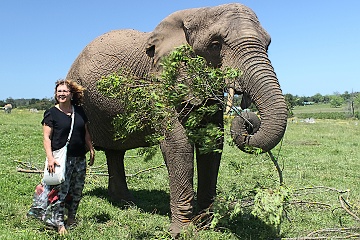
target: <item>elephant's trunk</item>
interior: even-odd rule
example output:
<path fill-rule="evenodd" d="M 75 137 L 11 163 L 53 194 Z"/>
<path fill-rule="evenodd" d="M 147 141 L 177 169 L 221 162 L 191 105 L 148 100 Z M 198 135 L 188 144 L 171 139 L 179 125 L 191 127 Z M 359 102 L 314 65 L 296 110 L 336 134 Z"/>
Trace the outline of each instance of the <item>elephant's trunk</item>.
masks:
<path fill-rule="evenodd" d="M 244 151 L 251 152 L 255 148 L 259 148 L 266 152 L 275 147 L 280 141 L 284 135 L 287 123 L 287 106 L 278 82 L 276 75 L 267 55 L 266 51 L 261 44 L 255 44 L 251 47 L 247 46 L 246 51 L 242 52 L 240 69 L 244 69 L 240 85 L 242 92 L 251 98 L 258 110 L 261 122 L 259 129 L 255 132 L 249 132 L 248 121 L 243 121 L 242 126 L 236 129 L 232 128 L 232 136 L 237 146 Z"/>

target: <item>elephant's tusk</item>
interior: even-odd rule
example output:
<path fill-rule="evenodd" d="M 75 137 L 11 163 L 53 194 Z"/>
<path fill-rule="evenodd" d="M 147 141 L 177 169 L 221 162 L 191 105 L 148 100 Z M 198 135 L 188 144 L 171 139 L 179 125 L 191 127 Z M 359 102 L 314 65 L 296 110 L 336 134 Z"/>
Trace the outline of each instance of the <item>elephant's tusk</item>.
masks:
<path fill-rule="evenodd" d="M 226 109 L 225 113 L 228 114 L 231 108 L 232 108 L 234 96 L 235 91 L 234 88 L 229 88 L 228 93 L 227 101 L 226 105 Z"/>

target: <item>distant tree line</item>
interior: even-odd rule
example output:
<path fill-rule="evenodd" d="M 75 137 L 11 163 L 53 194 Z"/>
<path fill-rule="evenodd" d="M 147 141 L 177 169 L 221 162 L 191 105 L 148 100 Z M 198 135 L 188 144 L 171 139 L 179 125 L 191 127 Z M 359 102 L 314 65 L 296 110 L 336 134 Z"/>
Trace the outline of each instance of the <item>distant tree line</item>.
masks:
<path fill-rule="evenodd" d="M 295 106 L 303 106 L 315 104 L 330 104 L 331 107 L 335 108 L 344 107 L 346 112 L 347 112 L 344 116 L 350 117 L 354 117 L 359 118 L 360 102 L 360 92 L 351 92 L 346 91 L 342 94 L 336 92 L 331 95 L 322 95 L 318 93 L 310 97 L 301 96 L 289 94 L 284 94 L 288 107 L 290 116 L 292 115 L 292 111 Z"/>
<path fill-rule="evenodd" d="M 289 94 L 289 93 L 284 95 L 287 102 L 291 107 L 298 106 L 309 105 L 307 104 L 323 103 L 327 104 L 328 103 L 333 107 L 338 107 L 342 106 L 345 102 L 355 101 L 360 103 L 360 93 L 356 92 L 354 93 L 350 93 L 346 91 L 342 94 L 336 92 L 332 95 L 324 95 L 324 96 L 319 93 L 315 94 L 316 95 L 305 97 L 307 96 L 301 96 Z"/>
<path fill-rule="evenodd" d="M 336 108 L 343 106 L 345 103 L 348 107 L 350 111 L 354 117 L 356 110 L 360 109 L 360 92 L 351 92 L 346 91 L 342 94 L 336 92 L 331 95 L 324 95 L 317 93 L 312 96 L 303 96 L 293 95 L 289 93 L 285 94 L 284 95 L 287 104 L 290 112 L 295 106 L 301 106 L 315 104 L 322 104 L 320 103 L 329 104 L 333 107 Z M 14 99 L 10 97 L 5 100 L 0 100 L 0 107 L 10 103 L 13 108 L 24 108 L 28 109 L 32 108 L 40 110 L 45 110 L 55 105 L 55 100 L 52 98 L 45 98 L 39 99 L 35 98 L 27 99 L 22 98 L 20 99 Z M 236 95 L 234 98 L 234 106 L 241 106 L 241 96 Z M 256 107 L 252 104 L 249 108 L 256 111 Z"/>
<path fill-rule="evenodd" d="M 324 95 L 317 93 L 312 96 L 303 96 L 293 95 L 289 93 L 285 94 L 284 95 L 289 111 L 289 116 L 293 116 L 292 111 L 295 106 L 303 106 L 317 104 L 330 104 L 330 106 L 334 108 L 345 107 L 347 108 L 348 115 L 352 117 L 358 117 L 360 108 L 360 92 L 351 92 L 346 91 L 342 94 L 335 92 L 331 95 Z M 234 106 L 240 106 L 242 101 L 241 95 L 236 95 L 234 98 Z M 253 111 L 256 111 L 256 108 L 254 104 L 250 104 L 252 105 L 248 108 Z"/>
<path fill-rule="evenodd" d="M 326 104 L 330 104 L 331 107 L 338 108 L 345 105 L 349 106 L 349 111 L 354 115 L 356 109 L 360 109 L 360 92 L 354 92 L 350 93 L 346 91 L 342 94 L 336 92 L 332 95 L 324 95 L 324 96 L 319 93 L 309 97 L 287 94 L 284 95 L 289 109 L 292 110 L 296 106 L 300 106 L 323 103 Z"/>
<path fill-rule="evenodd" d="M 13 108 L 26 109 L 31 109 L 44 110 L 48 109 L 53 106 L 54 106 L 55 102 L 56 101 L 52 98 L 46 98 L 38 99 L 34 98 L 28 99 L 20 98 L 22 99 L 14 99 L 10 97 L 4 100 L 0 100 L 0 106 L 4 106 L 6 104 L 11 104 Z"/>

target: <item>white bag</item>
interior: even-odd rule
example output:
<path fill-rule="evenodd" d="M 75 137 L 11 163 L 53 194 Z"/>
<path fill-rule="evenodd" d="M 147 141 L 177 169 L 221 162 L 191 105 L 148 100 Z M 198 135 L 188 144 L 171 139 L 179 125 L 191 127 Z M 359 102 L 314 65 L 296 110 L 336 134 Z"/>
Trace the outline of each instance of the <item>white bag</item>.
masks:
<path fill-rule="evenodd" d="M 57 185 L 65 181 L 66 164 L 67 154 L 67 142 L 66 145 L 60 149 L 53 151 L 53 155 L 55 159 L 60 165 L 56 165 L 55 168 L 55 173 L 49 173 L 48 170 L 48 158 L 46 158 L 45 165 L 43 180 L 43 182 L 47 185 Z"/>
<path fill-rule="evenodd" d="M 72 119 L 70 131 L 65 146 L 60 149 L 53 151 L 53 155 L 55 159 L 60 165 L 61 166 L 57 165 L 55 167 L 55 172 L 53 173 L 49 173 L 48 170 L 48 158 L 46 158 L 44 171 L 43 182 L 47 185 L 56 185 L 60 184 L 65 181 L 66 168 L 67 150 L 67 146 L 70 140 L 72 134 L 75 114 L 74 108 L 72 105 L 72 115 L 71 117 Z"/>

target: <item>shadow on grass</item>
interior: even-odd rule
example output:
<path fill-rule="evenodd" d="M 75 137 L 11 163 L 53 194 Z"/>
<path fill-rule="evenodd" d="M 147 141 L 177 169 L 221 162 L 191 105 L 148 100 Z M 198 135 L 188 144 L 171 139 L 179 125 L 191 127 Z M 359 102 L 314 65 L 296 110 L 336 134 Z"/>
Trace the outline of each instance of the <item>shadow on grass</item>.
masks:
<path fill-rule="evenodd" d="M 246 213 L 241 215 L 240 215 L 224 224 L 220 224 L 218 227 L 219 230 L 225 229 L 235 234 L 241 239 L 259 239 L 274 240 L 281 239 L 279 232 L 276 228 L 265 223 L 258 218 L 250 214 Z"/>
<path fill-rule="evenodd" d="M 240 239 L 281 239 L 278 233 L 278 230 L 273 227 L 266 224 L 262 221 L 249 213 L 245 213 L 232 219 L 223 219 L 216 228 L 216 231 L 223 232 L 231 232 Z M 170 208 L 169 206 L 170 198 L 167 192 L 159 190 L 138 190 L 136 191 L 130 191 L 136 200 L 136 206 L 147 213 L 156 214 L 166 216 L 170 216 Z M 129 208 L 129 203 L 123 202 L 112 201 L 108 195 L 107 189 L 99 187 L 85 193 L 85 195 L 94 196 L 104 199 L 110 202 L 115 206 L 124 209 Z M 106 222 L 110 217 L 107 215 L 96 216 L 98 222 Z"/>
<path fill-rule="evenodd" d="M 134 196 L 135 200 L 135 205 L 139 208 L 148 213 L 157 214 L 166 216 L 170 216 L 170 206 L 169 208 L 170 198 L 167 192 L 159 190 L 137 190 L 135 191 L 130 189 L 130 193 Z M 94 196 L 105 199 L 115 206 L 124 209 L 129 207 L 129 203 L 124 201 L 114 201 L 109 197 L 107 189 L 99 187 L 87 192 L 83 194 L 85 195 Z"/>

